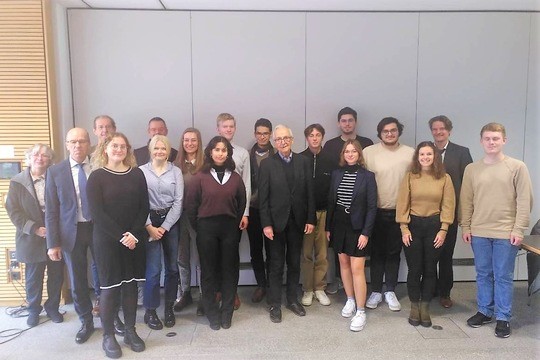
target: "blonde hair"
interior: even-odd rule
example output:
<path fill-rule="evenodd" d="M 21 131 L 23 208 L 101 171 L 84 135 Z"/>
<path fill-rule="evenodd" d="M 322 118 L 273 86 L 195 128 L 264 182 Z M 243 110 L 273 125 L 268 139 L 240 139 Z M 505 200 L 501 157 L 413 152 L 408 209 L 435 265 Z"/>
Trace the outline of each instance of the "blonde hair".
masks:
<path fill-rule="evenodd" d="M 106 166 L 108 162 L 108 156 L 106 153 L 106 148 L 111 142 L 114 138 L 121 138 L 125 141 L 127 149 L 126 148 L 127 153 L 126 157 L 123 162 L 123 164 L 132 167 L 136 167 L 137 165 L 135 158 L 133 154 L 132 148 L 126 136 L 123 133 L 117 132 L 111 134 L 107 136 L 105 140 L 97 146 L 95 151 L 92 157 L 92 165 L 93 169 L 101 168 Z"/>
<path fill-rule="evenodd" d="M 348 139 L 344 144 L 340 153 L 340 157 L 339 164 L 342 167 L 346 165 L 347 165 L 347 163 L 345 159 L 345 152 L 347 145 L 351 145 L 355 148 L 359 155 L 357 162 L 357 164 L 363 168 L 367 167 L 365 165 L 365 161 L 363 155 L 363 151 L 360 143 L 355 139 Z"/>
<path fill-rule="evenodd" d="M 482 137 L 484 132 L 488 131 L 493 132 L 499 132 L 502 134 L 503 138 L 506 138 L 506 132 L 505 128 L 502 124 L 493 122 L 491 123 L 489 123 L 483 126 L 481 130 L 480 135 Z"/>
<path fill-rule="evenodd" d="M 152 138 L 149 143 L 148 148 L 150 155 L 150 160 L 151 158 L 151 154 L 157 143 L 157 142 L 161 142 L 165 145 L 167 153 L 167 158 L 169 158 L 171 151 L 171 146 L 169 141 L 167 137 L 163 135 L 155 134 Z"/>
<path fill-rule="evenodd" d="M 234 116 L 233 116 L 229 113 L 222 113 L 218 115 L 217 120 L 217 126 L 221 125 L 219 124 L 225 121 L 232 120 L 236 126 L 236 122 Z"/>

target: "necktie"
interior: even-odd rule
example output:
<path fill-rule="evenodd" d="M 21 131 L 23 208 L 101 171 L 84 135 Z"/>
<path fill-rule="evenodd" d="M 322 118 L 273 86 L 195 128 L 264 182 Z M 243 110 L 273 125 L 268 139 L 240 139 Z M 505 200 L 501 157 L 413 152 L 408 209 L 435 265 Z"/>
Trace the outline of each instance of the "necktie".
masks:
<path fill-rule="evenodd" d="M 83 217 L 87 220 L 90 220 L 91 218 L 88 204 L 88 200 L 86 190 L 87 181 L 86 174 L 84 170 L 83 162 L 82 164 L 78 164 L 79 168 L 78 181 L 80 195 L 82 212 Z"/>

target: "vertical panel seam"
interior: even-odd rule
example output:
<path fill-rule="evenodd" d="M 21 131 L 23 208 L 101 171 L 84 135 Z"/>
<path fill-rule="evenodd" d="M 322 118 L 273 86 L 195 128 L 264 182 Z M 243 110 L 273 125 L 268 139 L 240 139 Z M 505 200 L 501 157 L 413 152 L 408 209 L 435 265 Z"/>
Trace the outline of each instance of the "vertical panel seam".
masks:
<path fill-rule="evenodd" d="M 195 128 L 194 117 L 194 76 L 193 71 L 194 73 L 193 64 L 193 44 L 192 23 L 192 11 L 189 11 L 189 24 L 190 24 L 189 28 L 190 34 L 189 33 L 190 43 L 190 62 L 191 90 L 191 126 Z"/>
<path fill-rule="evenodd" d="M 529 15 L 529 44 L 528 48 L 527 67 L 526 77 L 525 92 L 525 101 L 524 122 L 523 145 L 523 156 L 522 160 L 525 161 L 526 150 L 527 128 L 528 106 L 529 84 L 530 75 L 531 57 L 532 35 L 532 12 Z"/>
<path fill-rule="evenodd" d="M 418 13 L 417 28 L 417 51 L 416 68 L 417 66 L 416 73 L 416 85 L 415 108 L 415 122 L 414 142 L 416 146 L 416 144 L 418 140 L 417 138 L 418 134 L 418 104 L 419 98 L 418 100 L 419 92 L 419 63 L 420 41 L 420 19 L 421 15 L 419 11 Z"/>

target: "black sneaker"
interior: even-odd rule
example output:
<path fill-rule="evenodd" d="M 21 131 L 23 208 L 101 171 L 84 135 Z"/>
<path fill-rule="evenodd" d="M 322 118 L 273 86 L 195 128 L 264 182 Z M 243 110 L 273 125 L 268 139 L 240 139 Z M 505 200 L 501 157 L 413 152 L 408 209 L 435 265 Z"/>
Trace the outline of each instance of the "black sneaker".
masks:
<path fill-rule="evenodd" d="M 477 312 L 474 316 L 470 317 L 467 321 L 467 323 L 470 327 L 477 328 L 485 324 L 492 322 L 492 317 L 489 317 L 485 315 L 480 312 Z"/>
<path fill-rule="evenodd" d="M 511 330 L 509 323 L 509 322 L 502 320 L 497 320 L 497 322 L 495 330 L 495 335 L 498 337 L 503 338 L 507 338 L 510 336 Z"/>

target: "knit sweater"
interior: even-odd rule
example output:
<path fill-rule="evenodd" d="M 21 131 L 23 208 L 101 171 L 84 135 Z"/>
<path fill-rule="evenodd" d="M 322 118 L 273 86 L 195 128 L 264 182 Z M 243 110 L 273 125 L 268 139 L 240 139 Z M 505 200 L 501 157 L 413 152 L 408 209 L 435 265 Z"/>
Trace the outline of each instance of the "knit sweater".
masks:
<path fill-rule="evenodd" d="M 455 206 L 455 197 L 454 188 L 450 177 L 447 173 L 442 179 L 437 179 L 431 175 L 425 174 L 413 174 L 409 172 L 404 177 L 399 189 L 396 210 L 396 222 L 400 223 L 402 235 L 411 234 L 408 225 L 410 222 L 410 216 L 428 217 L 439 214 L 441 223 L 441 229 L 447 230 L 450 224 L 454 222 Z"/>
<path fill-rule="evenodd" d="M 513 235 L 522 238 L 529 225 L 530 213 L 532 206 L 532 184 L 527 167 L 522 161 L 506 156 L 502 160 L 494 164 L 487 164 L 480 160 L 472 163 L 467 166 L 464 174 L 460 197 L 459 221 L 463 233 L 470 233 L 474 236 L 502 239 L 509 239 Z"/>

